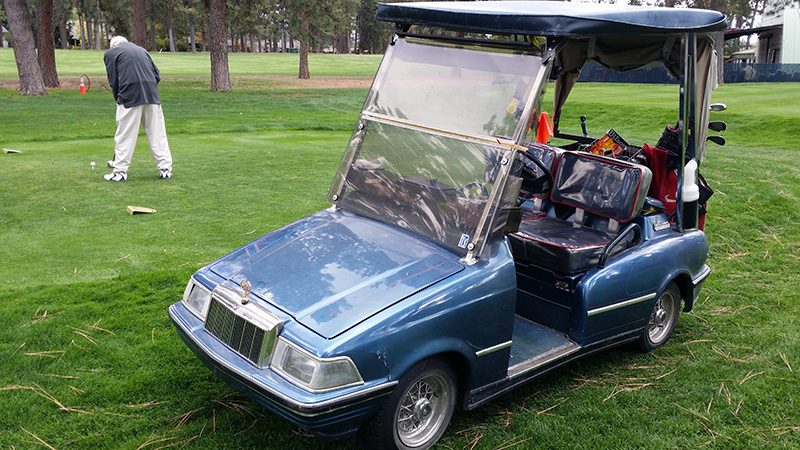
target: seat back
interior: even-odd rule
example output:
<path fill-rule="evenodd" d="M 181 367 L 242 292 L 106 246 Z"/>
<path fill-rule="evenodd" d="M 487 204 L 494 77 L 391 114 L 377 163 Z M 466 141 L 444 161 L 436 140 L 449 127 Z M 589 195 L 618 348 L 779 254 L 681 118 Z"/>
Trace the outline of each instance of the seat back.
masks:
<path fill-rule="evenodd" d="M 558 160 L 554 184 L 551 194 L 551 201 L 569 205 L 584 211 L 620 222 L 626 222 L 637 216 L 641 210 L 653 176 L 650 169 L 645 166 L 629 162 L 582 152 L 564 152 Z"/>

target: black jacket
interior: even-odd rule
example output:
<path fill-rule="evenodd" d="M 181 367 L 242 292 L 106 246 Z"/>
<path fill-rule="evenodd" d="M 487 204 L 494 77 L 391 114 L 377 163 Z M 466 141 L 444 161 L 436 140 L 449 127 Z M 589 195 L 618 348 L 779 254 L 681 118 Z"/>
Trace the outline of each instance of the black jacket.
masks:
<path fill-rule="evenodd" d="M 108 79 L 116 102 L 128 108 L 144 104 L 160 104 L 160 100 L 157 85 L 160 80 L 160 73 L 147 51 L 133 43 L 125 42 L 112 49 L 107 50 L 104 55 L 104 60 L 106 67 Z"/>

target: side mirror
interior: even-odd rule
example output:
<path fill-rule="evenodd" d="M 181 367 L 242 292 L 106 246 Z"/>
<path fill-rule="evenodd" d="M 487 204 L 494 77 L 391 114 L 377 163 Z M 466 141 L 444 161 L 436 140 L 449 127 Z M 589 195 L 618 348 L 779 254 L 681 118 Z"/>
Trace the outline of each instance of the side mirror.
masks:
<path fill-rule="evenodd" d="M 726 142 L 725 138 L 723 136 L 715 135 L 709 135 L 707 138 L 708 141 L 711 141 L 717 144 L 717 145 L 724 146 Z"/>
<path fill-rule="evenodd" d="M 717 132 L 721 132 L 726 130 L 726 123 L 723 121 L 712 121 L 708 123 L 708 128 L 713 131 Z"/>
<path fill-rule="evenodd" d="M 726 104 L 722 103 L 716 103 L 710 105 L 710 111 L 725 111 L 727 108 Z"/>

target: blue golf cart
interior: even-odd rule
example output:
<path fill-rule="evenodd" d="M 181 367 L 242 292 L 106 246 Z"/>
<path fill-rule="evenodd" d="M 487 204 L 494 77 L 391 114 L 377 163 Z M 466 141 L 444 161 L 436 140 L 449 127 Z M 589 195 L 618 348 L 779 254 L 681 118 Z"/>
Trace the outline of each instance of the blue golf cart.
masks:
<path fill-rule="evenodd" d="M 725 29 L 725 17 L 716 11 L 549 2 L 499 1 L 379 4 L 376 17 L 396 27 L 328 194 L 329 208 L 269 233 L 198 270 L 189 281 L 182 300 L 169 307 L 169 314 L 182 340 L 218 377 L 278 415 L 326 440 L 359 435 L 368 448 L 427 449 L 444 435 L 456 407 L 471 410 L 577 358 L 623 344 L 632 344 L 647 352 L 667 343 L 681 311 L 691 310 L 710 271 L 706 263 L 709 242 L 702 230 L 705 196 L 697 166 L 704 160 L 709 125 L 718 130 L 721 123 L 709 124 L 710 94 L 716 82 L 712 32 Z M 675 125 L 667 127 L 656 147 L 629 145 L 611 130 L 604 137 L 560 131 L 561 111 L 585 64 L 591 60 L 619 72 L 659 64 L 677 78 Z M 544 113 L 543 99 L 549 80 L 554 80 L 552 118 Z"/>

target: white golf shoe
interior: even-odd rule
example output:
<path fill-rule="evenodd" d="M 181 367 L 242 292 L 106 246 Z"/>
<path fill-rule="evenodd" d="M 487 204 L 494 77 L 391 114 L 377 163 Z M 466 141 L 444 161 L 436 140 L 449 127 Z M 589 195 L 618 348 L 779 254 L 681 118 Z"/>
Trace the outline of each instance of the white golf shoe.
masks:
<path fill-rule="evenodd" d="M 105 174 L 103 178 L 108 181 L 115 181 L 120 182 L 125 181 L 127 180 L 127 176 L 126 172 L 111 172 L 113 173 Z"/>
<path fill-rule="evenodd" d="M 168 169 L 159 169 L 160 175 L 160 179 L 164 180 L 169 179 L 172 177 L 172 173 L 171 168 L 166 168 Z"/>

